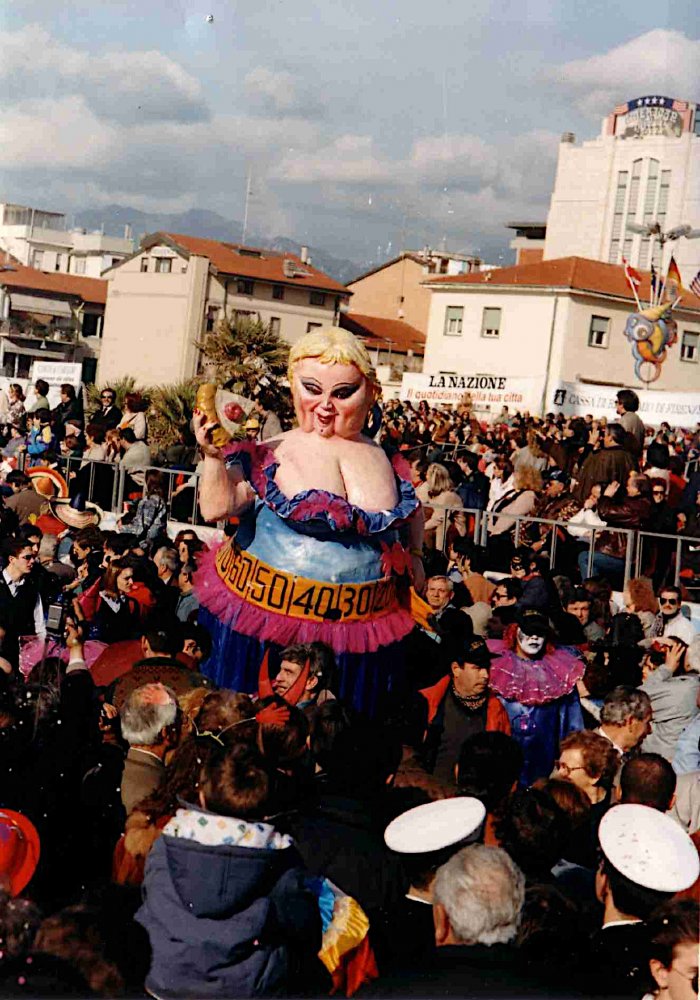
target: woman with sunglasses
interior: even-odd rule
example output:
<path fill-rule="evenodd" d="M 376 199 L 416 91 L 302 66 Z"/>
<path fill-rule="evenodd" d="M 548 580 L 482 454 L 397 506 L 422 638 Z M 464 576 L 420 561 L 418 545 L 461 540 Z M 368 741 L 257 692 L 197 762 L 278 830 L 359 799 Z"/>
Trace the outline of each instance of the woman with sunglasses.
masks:
<path fill-rule="evenodd" d="M 644 996 L 643 1000 L 698 1000 L 698 967 L 700 908 L 697 902 L 689 899 L 680 899 L 668 902 L 655 911 L 648 923 L 648 956 L 650 977 L 654 984 L 653 988 Z"/>

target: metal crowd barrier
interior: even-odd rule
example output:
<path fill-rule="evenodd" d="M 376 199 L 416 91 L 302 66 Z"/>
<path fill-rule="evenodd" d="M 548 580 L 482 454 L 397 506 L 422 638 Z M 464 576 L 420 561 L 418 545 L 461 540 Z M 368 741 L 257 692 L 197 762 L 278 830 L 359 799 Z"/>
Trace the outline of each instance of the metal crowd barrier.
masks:
<path fill-rule="evenodd" d="M 667 559 L 672 551 L 673 557 L 674 578 L 673 582 L 675 586 L 679 585 L 681 571 L 684 567 L 683 562 L 683 546 L 687 544 L 689 553 L 694 547 L 698 552 L 698 562 L 700 566 L 700 539 L 696 537 L 657 533 L 639 530 L 637 534 L 637 548 L 635 566 L 635 576 L 640 576 L 644 572 L 645 564 L 644 542 L 648 541 L 652 550 L 654 542 L 668 542 L 673 544 L 665 547 L 668 551 L 661 557 Z M 691 584 L 685 584 L 690 589 L 700 589 L 700 582 L 696 588 Z"/>
<path fill-rule="evenodd" d="M 143 491 L 143 485 L 135 480 L 135 475 L 144 480 L 147 471 L 156 471 L 168 479 L 167 500 L 171 520 L 185 521 L 185 518 L 172 518 L 172 503 L 175 490 L 174 480 L 181 476 L 185 477 L 186 487 L 192 489 L 190 524 L 206 525 L 199 512 L 199 472 L 153 466 L 130 470 L 119 464 L 77 457 L 64 459 L 61 464 L 70 486 L 73 473 L 78 473 L 82 467 L 89 466 L 88 485 L 85 499 L 105 507 L 104 482 L 99 483 L 98 468 L 110 469 L 112 475 L 107 508 L 119 516 L 123 513 L 130 478 Z M 700 546 L 700 540 L 689 536 L 662 534 L 646 531 L 576 524 L 577 529 L 586 534 L 578 534 L 574 540 L 580 544 L 584 543 L 588 550 L 587 562 L 588 576 L 592 573 L 597 538 L 604 532 L 627 535 L 624 565 L 624 584 L 632 577 L 641 575 L 644 568 L 644 542 L 670 541 L 675 545 L 674 583 L 678 585 L 682 563 L 683 545 Z M 549 534 L 548 549 L 550 569 L 555 567 L 557 556 L 557 527 L 567 532 L 570 522 L 502 512 L 427 504 L 434 511 L 443 511 L 442 533 L 443 537 L 442 551 L 446 552 L 447 536 L 451 516 L 458 513 L 473 517 L 473 524 L 468 534 L 475 545 L 486 548 L 489 537 L 489 524 L 501 517 L 507 517 L 515 522 L 514 543 L 516 547 L 520 544 L 524 526 L 530 524 L 546 525 L 553 529 Z"/>
<path fill-rule="evenodd" d="M 519 546 L 524 524 L 543 524 L 552 527 L 548 541 L 549 562 L 551 570 L 555 567 L 557 552 L 557 528 L 567 531 L 570 522 L 561 520 L 540 518 L 532 516 L 463 508 L 447 507 L 429 504 L 432 510 L 443 510 L 443 544 L 441 549 L 445 554 L 450 516 L 456 513 L 474 515 L 474 527 L 472 533 L 472 540 L 477 546 L 486 547 L 489 539 L 489 524 L 502 516 L 511 519 L 515 522 L 514 545 Z M 592 575 L 594 557 L 596 550 L 596 539 L 603 533 L 613 533 L 627 536 L 625 548 L 624 567 L 624 584 L 632 577 L 635 564 L 636 536 L 639 533 L 632 529 L 625 529 L 610 527 L 595 527 L 587 525 L 576 525 L 581 531 L 585 530 L 585 535 L 572 536 L 572 541 L 585 544 L 588 550 L 587 561 L 587 576 Z M 678 566 L 677 573 L 681 570 Z"/>
<path fill-rule="evenodd" d="M 83 459 L 78 457 L 64 459 L 62 464 L 69 487 L 73 478 L 83 467 L 90 466 L 87 485 L 87 490 L 83 490 L 86 500 L 93 502 L 104 508 L 107 493 L 104 489 L 104 483 L 99 483 L 98 468 L 110 469 L 112 474 L 111 493 L 107 507 L 111 512 L 120 515 L 124 512 L 124 504 L 129 498 L 130 479 L 138 489 L 131 492 L 143 491 L 146 473 L 154 470 L 167 479 L 166 502 L 171 513 L 174 493 L 176 489 L 175 480 L 179 477 L 185 477 L 184 488 L 192 490 L 192 501 L 186 509 L 191 510 L 189 518 L 191 524 L 205 524 L 198 511 L 199 497 L 199 472 L 148 465 L 134 469 L 125 468 L 118 463 Z M 177 519 L 185 522 L 185 516 Z"/>

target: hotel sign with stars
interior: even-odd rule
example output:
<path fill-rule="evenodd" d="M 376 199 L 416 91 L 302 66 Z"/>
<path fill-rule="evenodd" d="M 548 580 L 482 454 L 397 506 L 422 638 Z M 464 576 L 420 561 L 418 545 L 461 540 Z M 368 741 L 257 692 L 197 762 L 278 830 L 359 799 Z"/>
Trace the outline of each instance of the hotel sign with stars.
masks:
<path fill-rule="evenodd" d="M 649 136 L 680 137 L 683 130 L 683 117 L 680 113 L 688 109 L 687 102 L 681 101 L 666 97 L 656 95 L 636 98 L 614 109 L 617 116 L 625 115 L 622 135 L 626 138 L 643 138 Z"/>

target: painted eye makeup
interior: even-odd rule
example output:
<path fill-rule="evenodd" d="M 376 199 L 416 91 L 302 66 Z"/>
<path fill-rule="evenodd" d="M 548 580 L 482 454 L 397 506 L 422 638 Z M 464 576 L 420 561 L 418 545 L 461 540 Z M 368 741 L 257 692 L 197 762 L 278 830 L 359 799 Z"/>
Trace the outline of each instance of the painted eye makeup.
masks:
<path fill-rule="evenodd" d="M 302 381 L 302 385 L 305 390 L 310 393 L 316 395 L 321 395 L 322 391 L 321 387 L 317 383 Z"/>
<path fill-rule="evenodd" d="M 349 384 L 338 388 L 333 392 L 333 396 L 339 399 L 344 400 L 350 398 L 360 387 L 360 383 L 353 384 Z"/>

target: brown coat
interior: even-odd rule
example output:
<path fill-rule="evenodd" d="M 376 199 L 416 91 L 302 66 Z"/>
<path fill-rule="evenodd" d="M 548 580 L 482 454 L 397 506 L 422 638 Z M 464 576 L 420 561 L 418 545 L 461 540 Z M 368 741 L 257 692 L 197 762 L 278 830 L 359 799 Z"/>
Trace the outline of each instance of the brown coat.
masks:
<path fill-rule="evenodd" d="M 157 788 L 165 771 L 162 761 L 151 754 L 142 750 L 130 748 L 127 755 L 121 782 L 121 798 L 127 814 L 130 814 L 137 804 Z"/>
<path fill-rule="evenodd" d="M 612 448 L 604 448 L 596 452 L 592 452 L 583 463 L 577 477 L 578 483 L 576 490 L 576 495 L 580 502 L 584 503 L 589 496 L 592 488 L 598 482 L 608 484 L 616 480 L 623 486 L 626 484 L 629 472 L 638 470 L 638 465 L 630 453 L 619 447 Z"/>
<path fill-rule="evenodd" d="M 49 510 L 48 500 L 40 495 L 33 487 L 28 487 L 9 497 L 5 500 L 5 507 L 15 511 L 20 521 L 20 525 L 28 523 L 35 523 L 38 517 Z"/>
<path fill-rule="evenodd" d="M 607 497 L 601 497 L 598 503 L 598 514 L 611 528 L 632 529 L 636 530 L 645 528 L 651 514 L 651 501 L 644 496 L 625 497 L 619 500 Z M 628 537 L 618 532 L 600 532 L 596 549 L 602 553 L 619 558 L 624 558 Z"/>

